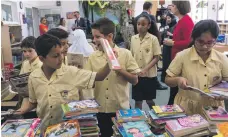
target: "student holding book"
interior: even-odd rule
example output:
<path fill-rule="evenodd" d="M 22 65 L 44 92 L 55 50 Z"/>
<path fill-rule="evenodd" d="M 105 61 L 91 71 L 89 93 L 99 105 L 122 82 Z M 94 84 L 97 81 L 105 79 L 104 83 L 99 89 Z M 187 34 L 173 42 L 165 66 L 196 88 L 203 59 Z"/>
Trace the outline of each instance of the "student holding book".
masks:
<path fill-rule="evenodd" d="M 95 82 L 95 87 L 94 92 L 95 98 L 101 106 L 101 107 L 97 116 L 98 120 L 98 124 L 100 128 L 101 132 L 101 137 L 108 137 L 112 136 L 113 132 L 112 126 L 113 124 L 111 118 L 116 116 L 115 112 L 120 109 L 129 109 L 130 106 L 129 101 L 129 86 L 128 82 L 134 85 L 138 83 L 138 79 L 136 74 L 140 72 L 140 70 L 136 62 L 129 51 L 127 49 L 119 48 L 113 41 L 114 34 L 115 30 L 115 26 L 113 22 L 107 18 L 101 18 L 92 25 L 92 34 L 94 38 L 94 42 L 95 42 L 99 49 L 90 55 L 86 67 L 86 69 L 96 72 L 100 70 L 104 65 L 107 62 L 105 53 L 99 40 L 99 38 L 106 38 L 109 43 L 111 47 L 115 52 L 118 60 L 120 64 L 121 68 L 120 70 L 111 71 L 107 78 L 101 82 Z"/>
<path fill-rule="evenodd" d="M 54 28 L 50 30 L 46 33 L 53 35 L 54 36 L 55 36 L 60 39 L 61 44 L 63 48 L 63 52 L 64 58 L 63 62 L 65 65 L 69 65 L 68 64 L 67 54 L 69 46 L 68 43 L 68 32 L 62 29 L 58 28 Z"/>
<path fill-rule="evenodd" d="M 31 72 L 38 68 L 40 68 L 42 66 L 42 62 L 39 59 L 37 54 L 35 50 L 35 42 L 36 38 L 32 36 L 29 36 L 27 37 L 23 40 L 21 44 L 21 48 L 23 52 L 23 55 L 25 59 L 22 63 L 22 66 L 20 71 L 20 75 L 23 74 Z M 27 101 L 25 100 L 28 100 L 28 94 L 26 95 L 27 94 L 20 96 L 19 99 L 18 103 L 18 107 L 22 107 L 20 106 L 24 104 L 22 103 Z"/>
<path fill-rule="evenodd" d="M 159 59 L 159 55 L 161 54 L 161 50 L 160 45 L 158 39 L 155 35 L 150 34 L 148 31 L 151 25 L 157 25 L 153 23 L 155 22 L 151 22 L 150 18 L 146 15 L 141 15 L 138 20 L 137 23 L 137 27 L 139 34 L 135 35 L 131 38 L 131 51 L 141 70 L 139 74 L 139 81 L 137 85 L 133 86 L 132 93 L 132 97 L 136 102 L 135 106 L 138 108 L 142 109 L 142 101 L 145 100 L 151 109 L 155 104 L 152 100 L 156 98 L 156 83 L 157 71 L 157 67 L 156 65 Z"/>
<path fill-rule="evenodd" d="M 187 114 L 202 114 L 202 107 L 207 106 L 223 106 L 223 98 L 219 97 L 211 98 L 200 94 L 200 93 L 189 90 L 188 86 L 195 87 L 206 92 L 207 92 L 209 87 L 219 83 L 223 80 L 228 82 L 228 58 L 221 53 L 213 49 L 213 47 L 216 43 L 216 39 L 219 33 L 219 28 L 216 22 L 212 20 L 200 20 L 195 26 L 193 30 L 191 35 L 192 41 L 190 45 L 191 47 L 177 54 L 177 55 L 172 62 L 169 67 L 167 71 L 166 82 L 166 84 L 172 87 L 179 86 L 179 92 L 178 92 L 174 103 L 179 105 L 183 107 Z"/>
<path fill-rule="evenodd" d="M 63 53 L 63 48 L 60 40 L 56 37 L 47 33 L 38 37 L 35 44 L 36 51 L 40 59 L 43 63 L 42 67 L 34 71 L 30 74 L 28 83 L 29 91 L 29 102 L 22 108 L 18 110 L 17 114 L 23 114 L 35 108 L 36 108 L 38 117 L 42 119 L 41 131 L 43 132 L 48 126 L 56 124 L 61 122 L 63 117 L 63 113 L 61 108 L 61 104 L 74 100 L 79 100 L 78 89 L 89 88 L 93 87 L 95 81 L 102 81 L 109 74 L 110 70 L 108 63 L 104 63 L 103 68 L 101 68 L 99 72 L 94 72 L 77 68 L 73 66 L 67 66 L 62 63 L 64 58 Z"/>

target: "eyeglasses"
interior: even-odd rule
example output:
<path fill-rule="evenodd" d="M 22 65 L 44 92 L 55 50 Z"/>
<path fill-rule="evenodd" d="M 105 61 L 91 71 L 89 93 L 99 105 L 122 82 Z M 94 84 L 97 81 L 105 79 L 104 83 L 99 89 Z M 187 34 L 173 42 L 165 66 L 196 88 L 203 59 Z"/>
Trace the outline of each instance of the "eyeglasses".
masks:
<path fill-rule="evenodd" d="M 195 41 L 196 45 L 201 46 L 208 45 L 206 46 L 211 47 L 215 45 L 216 43 L 216 41 L 214 40 L 210 40 L 212 41 L 205 42 L 202 40 L 199 39 Z"/>

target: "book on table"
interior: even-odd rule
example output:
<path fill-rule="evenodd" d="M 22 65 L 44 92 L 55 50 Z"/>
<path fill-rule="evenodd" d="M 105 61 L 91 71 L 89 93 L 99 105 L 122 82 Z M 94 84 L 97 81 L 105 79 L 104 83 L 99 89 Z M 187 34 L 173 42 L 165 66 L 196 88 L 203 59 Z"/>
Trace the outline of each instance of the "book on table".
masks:
<path fill-rule="evenodd" d="M 209 120 L 214 121 L 228 121 L 228 112 L 221 106 L 207 106 L 203 107 L 203 110 L 206 115 L 209 119 Z"/>
<path fill-rule="evenodd" d="M 120 110 L 116 111 L 116 117 L 118 122 L 127 122 L 136 121 L 143 120 L 147 120 L 147 118 L 144 112 L 137 108 L 135 109 Z"/>
<path fill-rule="evenodd" d="M 185 114 L 184 110 L 178 105 L 174 104 L 175 105 L 168 105 L 156 106 L 152 106 L 153 109 L 155 113 L 159 116 L 165 116 L 172 115 L 181 114 Z"/>
<path fill-rule="evenodd" d="M 166 122 L 166 130 L 173 135 L 173 136 L 178 137 L 186 135 L 197 132 L 198 131 L 205 130 L 203 129 L 208 129 L 209 125 L 209 124 L 201 115 L 197 114 L 194 115 L 185 117 L 176 119 L 177 120 L 171 120 Z"/>

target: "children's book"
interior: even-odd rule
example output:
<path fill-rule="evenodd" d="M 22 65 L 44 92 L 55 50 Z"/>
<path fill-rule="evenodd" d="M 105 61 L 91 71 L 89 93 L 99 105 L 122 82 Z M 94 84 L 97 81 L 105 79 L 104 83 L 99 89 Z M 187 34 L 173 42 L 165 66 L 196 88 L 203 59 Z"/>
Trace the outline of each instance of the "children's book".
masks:
<path fill-rule="evenodd" d="M 127 137 L 151 137 L 153 134 L 150 129 L 148 125 L 145 121 L 138 121 L 136 122 L 132 122 L 122 123 L 122 126 L 126 134 L 122 134 L 121 132 L 121 134 L 126 136 Z"/>
<path fill-rule="evenodd" d="M 103 48 L 104 52 L 105 52 L 108 59 L 108 62 L 110 69 L 114 70 L 121 69 L 120 65 L 113 51 L 113 50 L 109 44 L 109 42 L 105 39 L 101 38 L 101 44 Z"/>
<path fill-rule="evenodd" d="M 219 132 L 220 133 L 225 137 L 227 137 L 228 135 L 228 122 L 223 122 L 225 123 L 221 123 L 217 125 Z"/>
<path fill-rule="evenodd" d="M 219 107 L 213 106 L 215 107 L 209 106 L 205 106 L 207 107 L 203 107 L 203 111 L 205 111 L 205 113 L 210 120 L 215 120 L 222 121 L 220 120 L 228 121 L 228 113 L 224 108 L 220 106 Z"/>
<path fill-rule="evenodd" d="M 198 114 L 194 114 L 196 115 L 188 116 L 183 118 L 179 118 L 175 120 L 171 120 L 166 122 L 166 128 L 172 135 L 176 137 L 177 136 L 182 136 L 190 134 L 194 132 L 196 132 L 209 127 L 209 123 L 201 116 Z"/>
<path fill-rule="evenodd" d="M 67 55 L 68 65 L 73 66 L 75 66 L 79 68 L 83 68 L 84 66 L 84 59 L 83 54 L 79 54 L 69 53 Z"/>
<path fill-rule="evenodd" d="M 175 105 L 169 105 L 157 106 L 153 106 L 153 109 L 158 116 L 160 115 L 163 116 L 161 115 L 172 114 L 170 115 L 175 114 L 184 114 L 184 110 L 178 105 L 174 104 Z"/>
<path fill-rule="evenodd" d="M 153 120 L 158 120 L 169 119 L 173 119 L 183 117 L 187 116 L 185 115 L 187 114 L 182 114 L 170 115 L 161 117 L 157 115 L 154 111 L 155 110 L 152 110 L 148 111 L 148 112 L 150 116 Z"/>
<path fill-rule="evenodd" d="M 90 100 L 74 101 L 66 104 L 62 104 L 61 106 L 66 117 L 67 116 L 72 116 L 70 115 L 77 116 L 83 114 L 94 113 L 98 113 L 98 107 L 100 107 L 100 106 L 97 102 L 96 100 L 90 99 Z"/>
<path fill-rule="evenodd" d="M 219 91 L 228 92 L 228 82 L 224 81 L 222 81 L 222 82 L 216 85 L 214 85 L 214 86 L 209 88 L 209 90 L 213 92 L 214 91 Z"/>
<path fill-rule="evenodd" d="M 69 121 L 63 122 L 59 124 L 58 124 L 48 127 L 45 133 L 44 137 L 80 137 L 81 135 L 79 124 L 77 120 L 71 120 Z"/>
<path fill-rule="evenodd" d="M 137 109 L 132 109 L 122 110 L 118 110 L 119 116 L 122 117 L 137 117 L 144 116 L 144 115 L 140 109 L 136 108 Z"/>
<path fill-rule="evenodd" d="M 33 135 L 35 135 L 36 130 L 40 123 L 40 119 L 20 119 L 18 120 L 7 120 L 6 122 L 2 124 L 1 131 L 1 136 L 4 137 L 33 137 Z"/>

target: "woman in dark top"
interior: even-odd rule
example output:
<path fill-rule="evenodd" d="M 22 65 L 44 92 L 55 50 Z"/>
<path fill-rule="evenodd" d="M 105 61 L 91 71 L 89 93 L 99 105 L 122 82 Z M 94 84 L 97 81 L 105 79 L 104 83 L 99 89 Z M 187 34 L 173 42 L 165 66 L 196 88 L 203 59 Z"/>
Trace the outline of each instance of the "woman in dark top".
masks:
<path fill-rule="evenodd" d="M 163 44 L 162 58 L 163 66 L 161 77 L 161 81 L 163 82 L 165 81 L 166 71 L 168 67 L 171 62 L 171 53 L 172 47 L 165 44 Z M 167 38 L 172 39 L 173 35 L 172 33 L 173 33 L 174 28 L 176 24 L 177 23 L 174 15 L 170 13 L 168 13 L 166 17 L 166 26 L 164 27 L 165 29 L 163 32 L 161 38 L 162 36 L 162 41 Z"/>

